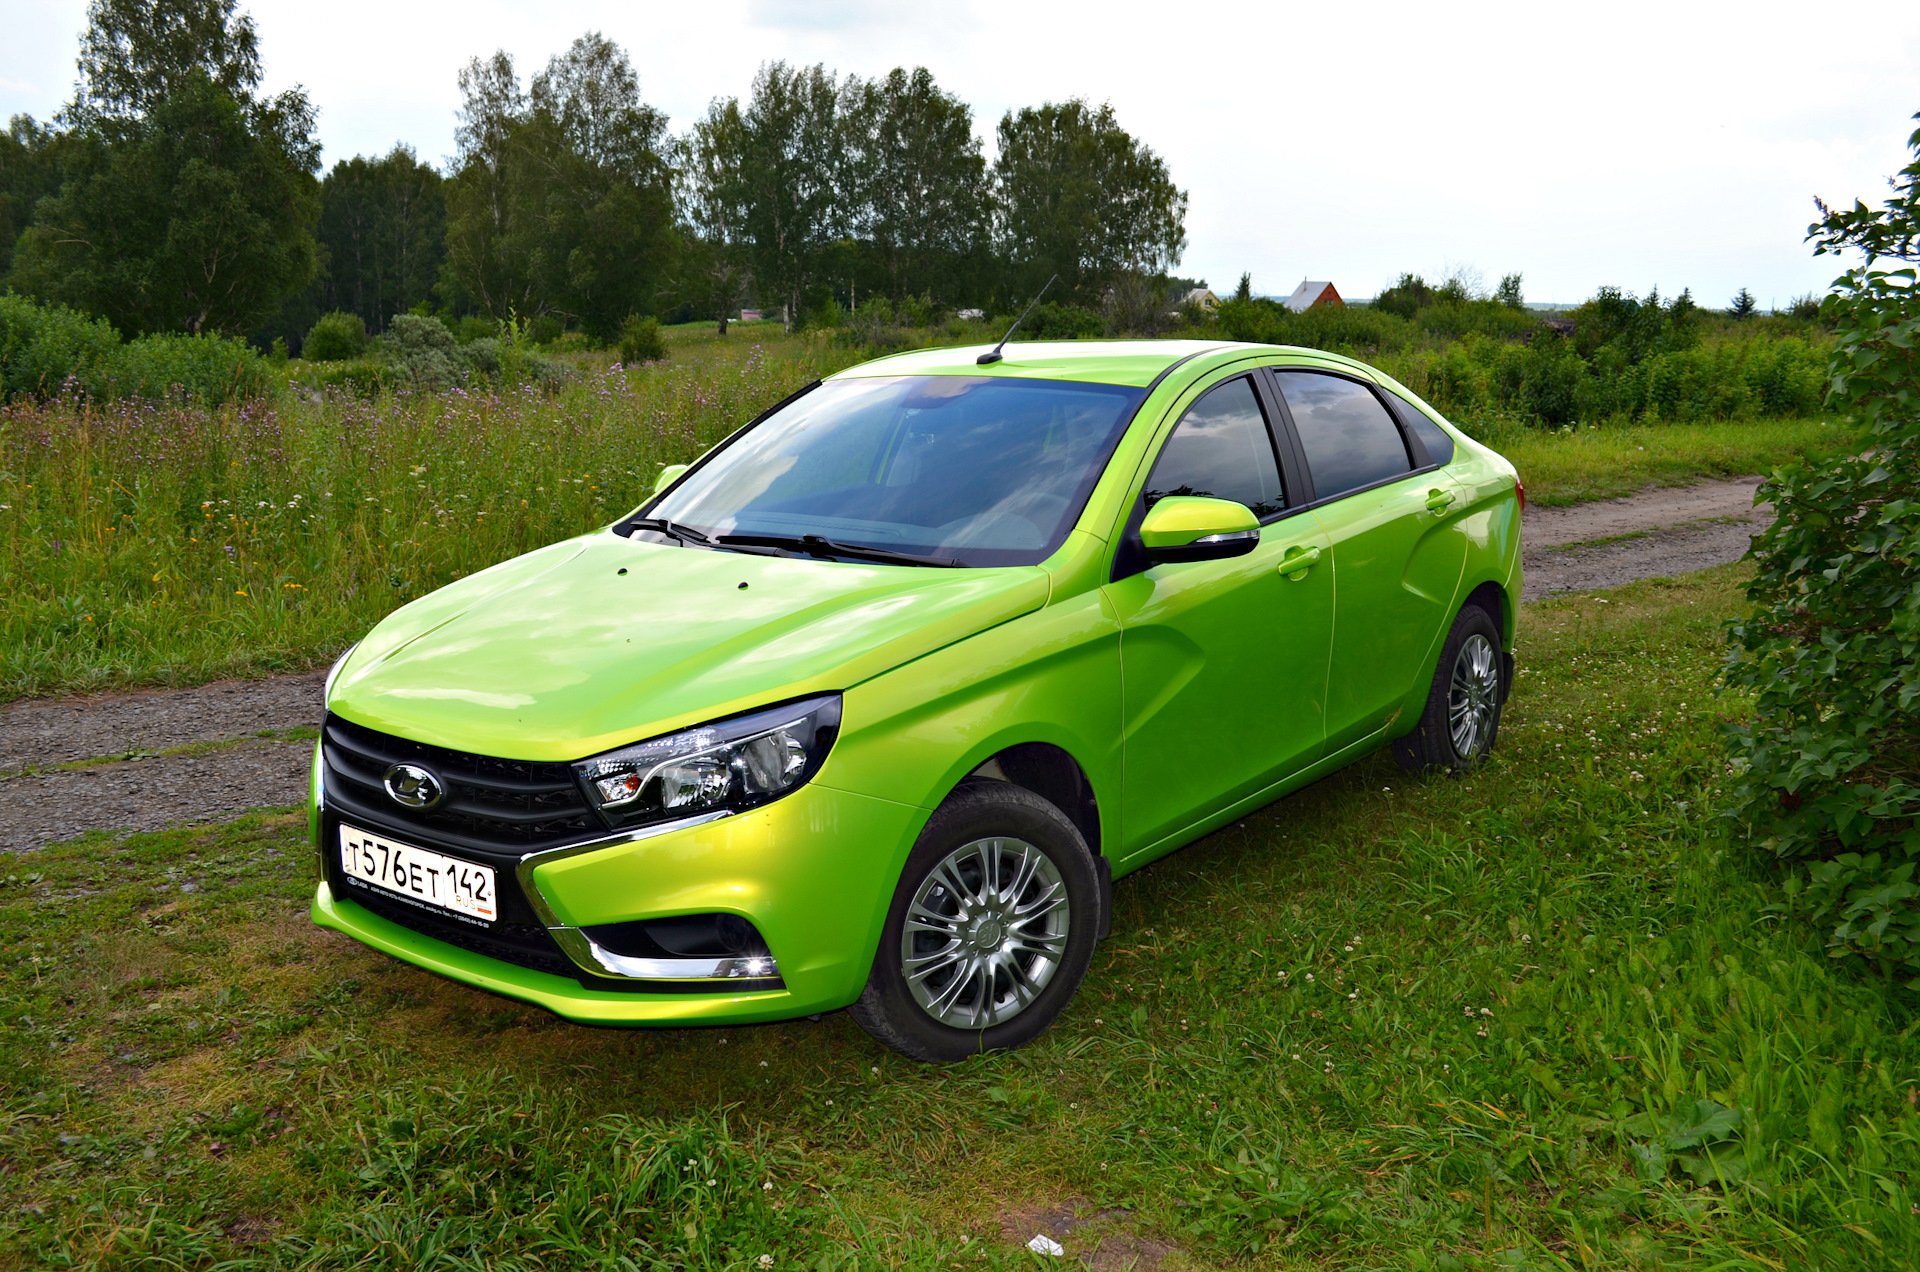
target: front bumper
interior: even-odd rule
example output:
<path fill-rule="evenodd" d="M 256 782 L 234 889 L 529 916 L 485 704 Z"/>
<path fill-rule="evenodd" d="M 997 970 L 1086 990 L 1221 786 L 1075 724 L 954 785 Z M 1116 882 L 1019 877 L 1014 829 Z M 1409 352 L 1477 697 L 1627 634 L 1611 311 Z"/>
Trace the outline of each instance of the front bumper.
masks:
<path fill-rule="evenodd" d="M 486 943 L 439 939 L 360 904 L 329 863 L 337 823 L 325 807 L 324 785 L 317 783 L 313 827 L 322 869 L 311 910 L 312 920 L 400 959 L 461 982 L 539 1005 L 571 1020 L 606 1025 L 737 1023 L 783 1019 L 842 1008 L 858 997 L 867 979 L 894 883 L 927 812 L 915 807 L 835 789 L 815 782 L 778 801 L 748 812 L 638 831 L 631 836 L 534 856 L 514 873 L 567 964 L 535 966 L 482 952 Z M 735 914 L 757 928 L 778 970 L 777 979 L 712 979 L 663 984 L 615 974 L 620 962 L 596 957 L 583 928 L 696 914 Z M 369 827 L 441 852 L 461 853 L 418 833 Z"/>

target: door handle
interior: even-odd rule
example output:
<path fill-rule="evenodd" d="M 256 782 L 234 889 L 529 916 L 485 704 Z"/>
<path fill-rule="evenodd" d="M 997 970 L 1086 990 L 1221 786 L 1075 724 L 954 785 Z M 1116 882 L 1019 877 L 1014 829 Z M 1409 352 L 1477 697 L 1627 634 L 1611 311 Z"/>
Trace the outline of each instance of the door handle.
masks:
<path fill-rule="evenodd" d="M 1455 502 L 1456 498 L 1455 494 L 1442 488 L 1434 488 L 1429 491 L 1425 504 L 1428 511 L 1437 514 L 1443 513 Z"/>
<path fill-rule="evenodd" d="M 1285 576 L 1292 581 L 1298 581 L 1304 578 L 1309 570 L 1321 560 L 1322 549 L 1318 547 L 1303 548 L 1297 546 L 1287 550 L 1277 568 L 1277 572 Z"/>

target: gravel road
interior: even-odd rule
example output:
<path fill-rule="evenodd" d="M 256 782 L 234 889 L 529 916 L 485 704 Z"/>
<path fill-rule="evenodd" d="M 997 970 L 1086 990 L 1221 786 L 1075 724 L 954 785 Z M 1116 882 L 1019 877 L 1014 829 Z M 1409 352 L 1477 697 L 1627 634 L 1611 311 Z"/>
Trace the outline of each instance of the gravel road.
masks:
<path fill-rule="evenodd" d="M 251 808 L 287 806 L 303 798 L 312 743 L 261 739 L 260 732 L 317 726 L 324 670 L 255 681 L 225 681 L 193 688 L 22 701 L 0 709 L 0 852 L 29 850 L 94 830 L 129 832 L 227 818 Z M 1524 561 L 1526 599 L 1618 586 L 1638 579 L 1683 573 L 1737 560 L 1771 512 L 1751 503 L 1759 478 L 1741 478 L 1645 492 L 1624 498 L 1563 508 L 1535 508 L 1525 514 Z M 175 747 L 229 743 L 193 754 L 155 755 Z"/>

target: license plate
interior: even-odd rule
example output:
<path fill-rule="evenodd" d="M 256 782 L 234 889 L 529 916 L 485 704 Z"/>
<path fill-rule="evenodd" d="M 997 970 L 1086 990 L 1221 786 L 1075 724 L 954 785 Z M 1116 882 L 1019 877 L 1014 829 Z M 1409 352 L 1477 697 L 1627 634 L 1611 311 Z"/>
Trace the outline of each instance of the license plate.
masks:
<path fill-rule="evenodd" d="M 343 824 L 339 827 L 340 857 L 344 873 L 388 892 L 431 906 L 491 922 L 497 919 L 494 868 L 461 860 Z"/>

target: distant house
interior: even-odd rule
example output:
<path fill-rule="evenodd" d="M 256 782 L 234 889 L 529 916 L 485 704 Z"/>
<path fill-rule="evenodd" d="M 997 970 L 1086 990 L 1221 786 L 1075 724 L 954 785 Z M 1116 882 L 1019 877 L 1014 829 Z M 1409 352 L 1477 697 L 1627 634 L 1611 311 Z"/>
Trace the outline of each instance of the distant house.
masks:
<path fill-rule="evenodd" d="M 977 308 L 962 308 L 956 311 L 956 317 L 962 320 L 975 321 L 985 319 L 984 310 Z"/>
<path fill-rule="evenodd" d="M 1331 281 L 1322 280 L 1303 280 L 1288 298 L 1282 303 L 1293 312 L 1303 312 L 1313 307 L 1324 304 L 1339 306 L 1345 304 Z"/>
<path fill-rule="evenodd" d="M 1180 308 L 1193 307 L 1207 313 L 1215 312 L 1220 304 L 1220 299 L 1210 288 L 1198 287 L 1190 290 L 1182 297 L 1179 303 Z"/>
<path fill-rule="evenodd" d="M 739 313 L 739 321 L 746 322 L 759 321 L 763 319 L 763 311 L 759 309 L 743 309 Z"/>

